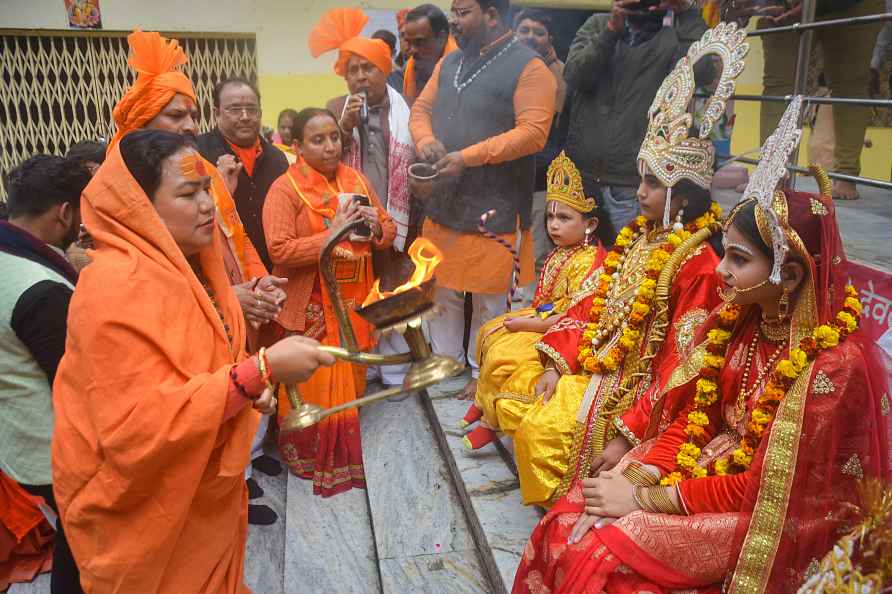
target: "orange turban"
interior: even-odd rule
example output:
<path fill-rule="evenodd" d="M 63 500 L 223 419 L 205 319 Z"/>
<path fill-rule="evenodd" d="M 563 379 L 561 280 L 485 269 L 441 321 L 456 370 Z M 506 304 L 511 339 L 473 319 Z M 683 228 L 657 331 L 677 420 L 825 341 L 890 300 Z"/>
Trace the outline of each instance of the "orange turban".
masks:
<path fill-rule="evenodd" d="M 196 95 L 190 79 L 176 68 L 189 60 L 177 41 L 166 39 L 156 32 L 144 32 L 137 29 L 127 37 L 131 51 L 128 63 L 137 73 L 137 79 L 114 108 L 113 115 L 117 130 L 108 148 L 109 152 L 126 133 L 143 127 L 158 115 L 177 93 L 188 96 L 197 103 Z"/>
<path fill-rule="evenodd" d="M 339 56 L 334 68 L 338 75 L 345 76 L 347 62 L 351 55 L 357 55 L 369 61 L 386 75 L 390 74 L 392 67 L 390 47 L 382 40 L 359 37 L 360 33 L 368 21 L 368 17 L 359 9 L 351 8 L 337 8 L 325 12 L 310 34 L 308 45 L 313 57 L 318 57 L 324 53 L 336 49 L 340 50 Z"/>

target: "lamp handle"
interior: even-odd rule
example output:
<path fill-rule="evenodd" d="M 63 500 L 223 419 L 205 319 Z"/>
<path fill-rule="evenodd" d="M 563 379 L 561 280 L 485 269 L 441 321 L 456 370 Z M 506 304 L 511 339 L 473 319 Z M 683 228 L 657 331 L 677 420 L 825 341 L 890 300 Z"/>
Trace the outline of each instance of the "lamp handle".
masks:
<path fill-rule="evenodd" d="M 341 345 L 349 351 L 356 354 L 359 350 L 358 345 L 347 310 L 340 295 L 331 259 L 333 249 L 358 226 L 361 222 L 347 224 L 338 229 L 333 231 L 322 250 L 320 258 L 320 269 L 330 297 L 332 301 L 338 325 Z"/>

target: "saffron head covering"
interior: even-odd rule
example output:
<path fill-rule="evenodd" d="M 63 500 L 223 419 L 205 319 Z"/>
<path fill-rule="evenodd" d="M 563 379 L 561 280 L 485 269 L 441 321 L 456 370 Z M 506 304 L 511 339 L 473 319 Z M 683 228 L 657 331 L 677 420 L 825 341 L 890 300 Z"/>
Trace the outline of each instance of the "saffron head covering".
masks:
<path fill-rule="evenodd" d="M 177 68 L 189 60 L 177 41 L 166 39 L 156 32 L 144 32 L 137 29 L 127 37 L 131 52 L 128 62 L 137 74 L 136 80 L 114 108 L 113 115 L 117 130 L 108 148 L 109 153 L 125 134 L 133 130 L 142 128 L 159 114 L 164 107 L 179 93 L 187 96 L 197 103 L 196 95 L 191 80 Z"/>
<path fill-rule="evenodd" d="M 353 55 L 357 55 L 369 61 L 387 76 L 392 70 L 391 50 L 383 40 L 360 37 L 360 33 L 368 21 L 368 17 L 358 8 L 336 8 L 325 12 L 310 34 L 308 43 L 312 56 L 316 57 L 338 48 L 339 54 L 334 70 L 339 76 L 345 76 L 349 58 Z"/>

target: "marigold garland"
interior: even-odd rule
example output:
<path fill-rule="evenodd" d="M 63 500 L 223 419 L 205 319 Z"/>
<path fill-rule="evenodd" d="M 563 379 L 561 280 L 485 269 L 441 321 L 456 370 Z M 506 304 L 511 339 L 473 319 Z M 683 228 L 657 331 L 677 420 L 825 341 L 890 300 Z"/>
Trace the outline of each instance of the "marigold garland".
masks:
<path fill-rule="evenodd" d="M 791 350 L 788 358 L 779 362 L 764 389 L 757 399 L 739 446 L 730 456 L 715 460 L 714 475 L 736 474 L 748 470 L 759 445 L 787 392 L 799 376 L 821 351 L 832 348 L 857 329 L 861 314 L 861 305 L 854 287 L 850 285 L 846 287 L 846 297 L 843 306 L 831 323 L 817 326 L 810 335 L 803 338 L 798 347 Z M 720 399 L 721 394 L 716 381 L 725 361 L 725 356 L 733 327 L 741 312 L 740 306 L 728 304 L 720 311 L 718 327 L 708 333 L 707 353 L 696 384 L 695 408 L 688 414 L 685 432 L 690 438 L 680 447 L 676 457 L 676 468 L 661 480 L 662 485 L 673 485 L 681 480 L 708 476 L 708 470 L 698 464 L 702 446 L 707 442 L 706 426 L 710 425 L 710 419 L 704 410 Z"/>
<path fill-rule="evenodd" d="M 646 277 L 637 290 L 629 312 L 622 325 L 620 337 L 616 345 L 600 358 L 595 353 L 597 347 L 593 344 L 601 333 L 601 339 L 606 340 L 610 330 L 600 328 L 610 289 L 621 273 L 627 249 L 646 229 L 648 221 L 644 216 L 637 217 L 632 224 L 622 229 L 616 239 L 614 246 L 604 259 L 603 266 L 594 295 L 588 323 L 584 331 L 577 359 L 584 369 L 592 373 L 603 374 L 617 369 L 629 352 L 639 348 L 644 324 L 652 310 L 656 292 L 657 281 L 663 268 L 676 248 L 698 230 L 716 223 L 721 216 L 721 207 L 713 201 L 709 210 L 680 230 L 673 230 L 662 245 L 652 252 L 645 266 Z"/>

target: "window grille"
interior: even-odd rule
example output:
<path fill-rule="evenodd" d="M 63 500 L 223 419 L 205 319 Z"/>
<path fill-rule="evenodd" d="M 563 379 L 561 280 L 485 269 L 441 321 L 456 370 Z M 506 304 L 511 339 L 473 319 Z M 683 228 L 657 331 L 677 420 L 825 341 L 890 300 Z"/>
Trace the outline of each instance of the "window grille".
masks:
<path fill-rule="evenodd" d="M 129 49 L 126 38 L 129 32 L 112 32 L 8 30 L 0 29 L 0 165 L 0 171 L 6 172 L 31 155 L 38 153 L 63 154 L 76 142 L 87 139 L 110 138 L 114 131 L 112 113 L 114 106 L 133 81 L 133 73 L 127 63 Z M 200 103 L 201 131 L 213 128 L 212 87 L 224 77 L 237 76 L 256 82 L 256 41 L 253 34 L 164 33 L 166 37 L 177 38 L 190 58 L 184 70 L 194 83 Z M 0 179 L 0 199 L 6 196 Z"/>

